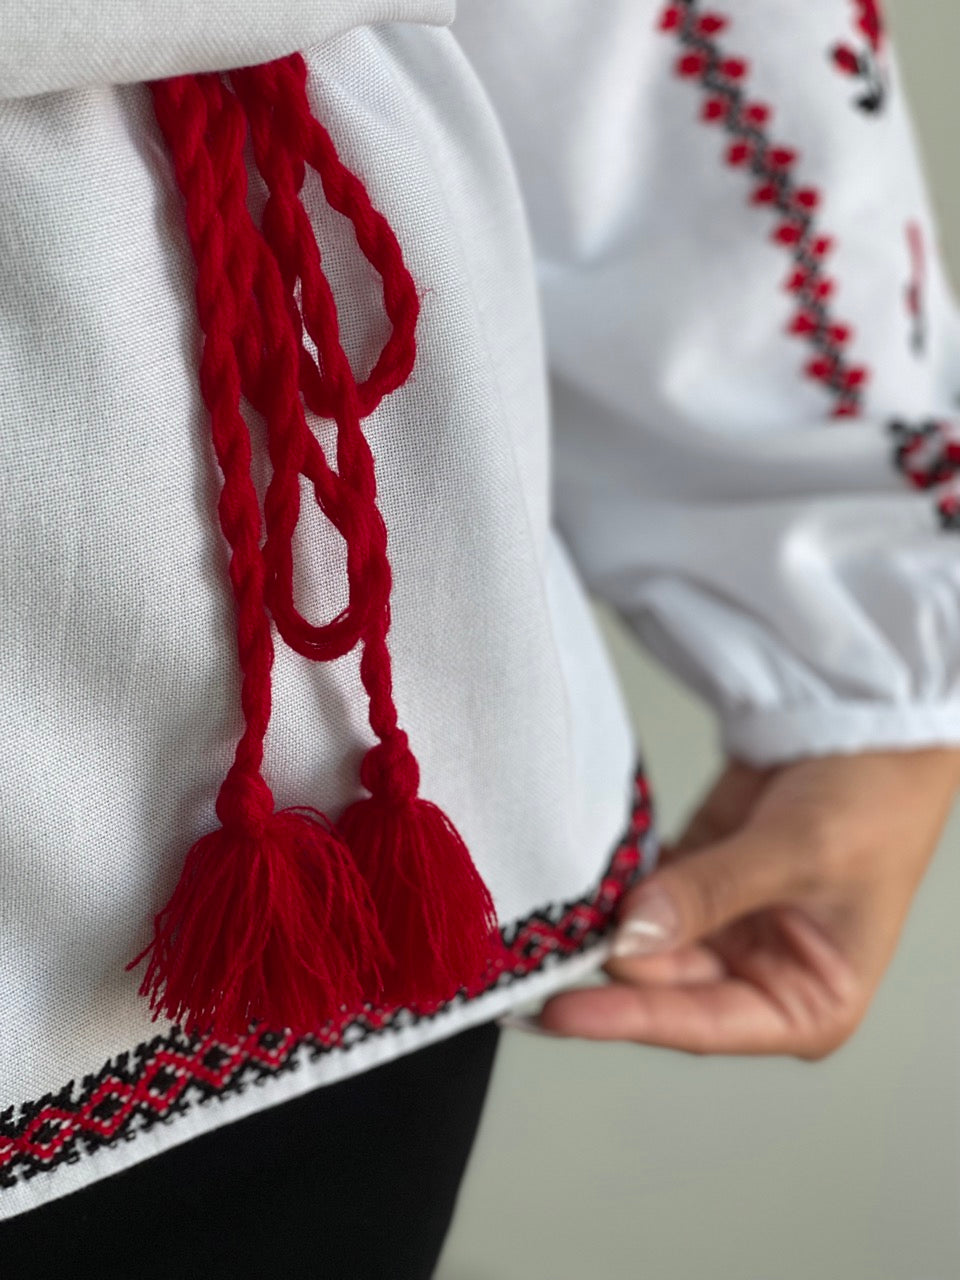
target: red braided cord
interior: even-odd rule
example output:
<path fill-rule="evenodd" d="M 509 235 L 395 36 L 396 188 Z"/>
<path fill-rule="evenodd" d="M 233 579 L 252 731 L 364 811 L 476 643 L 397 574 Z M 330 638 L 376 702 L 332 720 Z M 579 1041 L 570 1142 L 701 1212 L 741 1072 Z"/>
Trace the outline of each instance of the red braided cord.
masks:
<path fill-rule="evenodd" d="M 231 287 L 238 319 L 233 336 L 244 396 L 256 409 L 261 410 L 263 399 L 260 381 L 263 376 L 262 350 L 265 339 L 260 314 L 247 304 L 253 292 L 257 259 L 246 236 L 238 233 L 238 211 L 246 211 L 247 187 L 247 170 L 243 155 L 248 125 L 242 114 L 225 110 L 220 76 L 214 73 L 192 77 L 206 104 L 206 140 L 210 161 L 220 185 L 217 197 L 219 212 L 224 225 L 224 282 Z"/>
<path fill-rule="evenodd" d="M 210 415 L 212 441 L 224 479 L 218 503 L 219 521 L 230 550 L 229 575 L 235 599 L 239 664 L 242 672 L 241 702 L 246 725 L 236 748 L 235 759 L 217 797 L 217 813 L 224 826 L 241 819 L 265 822 L 273 810 L 273 796 L 260 774 L 271 707 L 271 674 L 274 652 L 270 621 L 265 605 L 264 567 L 260 547 L 261 523 L 258 496 L 250 475 L 251 449 L 247 426 L 240 411 L 241 377 L 233 342 L 238 316 L 226 271 L 227 251 L 223 220 L 216 201 L 216 182 L 204 138 L 207 122 L 206 100 L 200 84 L 215 77 L 182 76 L 152 83 L 151 90 L 156 115 L 170 151 L 177 180 L 185 199 L 186 227 L 196 263 L 196 294 L 199 324 L 205 336 L 199 371 L 200 390 Z M 222 140 L 225 151 L 237 157 L 242 151 L 244 133 L 236 128 Z M 229 165 L 245 188 L 242 162 Z"/>
<path fill-rule="evenodd" d="M 420 307 L 415 285 L 403 259 L 402 250 L 388 221 L 372 204 L 365 186 L 340 160 L 329 133 L 311 111 L 306 91 L 307 67 L 300 52 L 274 63 L 277 90 L 276 109 L 291 137 L 298 136 L 295 149 L 319 175 L 328 204 L 352 222 L 359 247 L 382 278 L 384 309 L 394 328 L 367 380 L 357 386 L 363 417 L 373 411 L 383 395 L 404 384 L 412 369 L 416 355 L 415 332 Z"/>
<path fill-rule="evenodd" d="M 307 67 L 301 54 L 295 53 L 286 58 L 231 73 L 232 83 L 249 111 L 255 140 L 259 131 L 262 145 L 272 132 L 287 139 L 294 166 L 294 195 L 300 192 L 307 162 L 318 172 L 328 205 L 351 221 L 359 248 L 381 278 L 384 308 L 393 328 L 368 378 L 356 384 L 360 416 L 371 414 L 384 396 L 404 383 L 412 370 L 416 352 L 415 334 L 420 302 L 396 236 L 385 217 L 373 207 L 364 185 L 342 162 L 327 131 L 312 113 L 306 91 Z M 306 215 L 297 198 L 297 221 L 307 220 L 309 234 L 291 238 L 288 234 L 272 239 L 291 299 L 296 281 L 303 278 L 305 265 L 312 259 L 314 272 L 319 269 L 320 255 Z M 333 417 L 336 399 L 303 343 L 303 389 L 307 405 L 320 416 Z M 303 321 L 316 346 L 327 321 L 325 308 L 315 309 L 308 298 L 303 303 Z M 265 215 L 265 231 L 270 216 L 288 217 L 288 210 L 275 207 Z"/>

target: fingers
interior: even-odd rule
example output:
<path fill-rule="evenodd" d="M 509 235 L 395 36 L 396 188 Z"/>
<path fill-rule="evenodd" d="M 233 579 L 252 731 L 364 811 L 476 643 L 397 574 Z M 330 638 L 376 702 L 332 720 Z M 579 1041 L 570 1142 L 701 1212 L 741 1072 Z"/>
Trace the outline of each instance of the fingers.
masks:
<path fill-rule="evenodd" d="M 568 991 L 552 998 L 540 1013 L 539 1025 L 556 1034 L 596 1040 L 631 1041 L 698 1054 L 766 1054 L 791 1052 L 791 1030 L 781 1010 L 744 980 L 730 979 L 721 982 L 681 986 L 632 987 L 622 984 Z"/>
<path fill-rule="evenodd" d="M 624 1040 L 699 1054 L 784 1054 L 815 1061 L 834 1051 L 852 1035 L 867 1004 L 856 973 L 820 930 L 800 912 L 786 909 L 768 924 L 777 941 L 766 947 L 735 949 L 725 963 L 716 955 L 712 967 L 706 957 L 711 949 L 690 947 L 660 956 L 618 962 L 618 981 L 608 986 L 564 992 L 552 998 L 542 1009 L 537 1025 L 553 1034 L 600 1040 Z M 712 971 L 723 976 L 697 978 Z"/>
<path fill-rule="evenodd" d="M 608 986 L 562 992 L 546 1003 L 535 1025 L 554 1034 L 600 1040 L 624 1040 L 699 1054 L 784 1054 L 815 1061 L 834 1051 L 852 1035 L 867 1005 L 866 995 L 857 972 L 819 927 L 802 912 L 791 908 L 776 908 L 736 925 L 707 945 L 692 945 L 658 955 L 611 960 L 607 967 L 617 981 Z"/>
<path fill-rule="evenodd" d="M 841 1046 L 856 1029 L 893 950 L 919 876 L 929 859 L 954 781 L 953 758 L 927 775 L 919 761 L 917 777 L 883 755 L 804 761 L 778 771 L 728 770 L 691 819 L 678 844 L 669 849 L 655 871 L 626 895 L 607 971 L 616 980 L 607 987 L 558 993 L 542 1009 L 538 1025 L 556 1035 L 639 1042 L 699 1054 L 786 1054 L 815 1062 Z"/>
<path fill-rule="evenodd" d="M 831 993 L 836 1004 L 854 1012 L 863 1001 L 862 982 L 854 967 L 807 915 L 795 908 L 785 907 L 777 910 L 775 914 L 779 927 L 794 949 L 799 961 L 818 977 L 821 982 Z"/>
<path fill-rule="evenodd" d="M 787 899 L 794 887 L 798 855 L 784 840 L 784 848 L 774 848 L 770 836 L 747 830 L 662 865 L 625 897 L 613 949 L 615 959 L 671 950 L 694 942 L 744 915 Z"/>
<path fill-rule="evenodd" d="M 696 945 L 656 954 L 621 958 L 613 956 L 603 968 L 611 977 L 624 982 L 665 985 L 674 984 L 687 984 L 716 981 L 727 976 L 726 966 L 720 956 L 709 947 Z"/>

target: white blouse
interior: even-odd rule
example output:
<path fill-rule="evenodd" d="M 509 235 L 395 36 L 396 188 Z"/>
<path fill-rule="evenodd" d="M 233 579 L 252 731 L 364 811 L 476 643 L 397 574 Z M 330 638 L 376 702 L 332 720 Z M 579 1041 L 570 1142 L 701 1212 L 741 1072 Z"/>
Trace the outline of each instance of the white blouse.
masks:
<path fill-rule="evenodd" d="M 864 1 L 636 0 L 460 0 L 392 0 L 126 5 L 120 0 L 0 0 L 0 961 L 0 1217 L 13 1215 L 297 1093 L 363 1070 L 555 990 L 595 965 L 625 888 L 656 862 L 656 839 L 640 751 L 585 591 L 617 607 L 644 644 L 714 705 L 727 752 L 762 765 L 813 754 L 960 743 L 960 334 L 893 56 L 875 4 Z M 369 1008 L 306 1036 L 255 1025 L 247 1036 L 213 1039 L 153 1021 L 127 963 L 140 950 L 194 840 L 215 825 L 213 804 L 242 728 L 233 608 L 216 508 L 220 482 L 197 382 L 199 334 L 181 202 L 143 80 L 263 61 L 304 50 L 312 108 L 395 231 L 422 296 L 414 375 L 366 420 L 394 574 L 390 639 L 397 704 L 422 768 L 422 792 L 453 817 L 496 901 L 503 951 L 482 984 L 438 1009 Z M 372 741 L 354 653 L 320 665 L 277 643 L 265 774 L 279 805 L 311 804 L 334 816 L 361 793 L 356 764 Z M 303 193 L 334 286 L 350 358 L 366 370 L 385 336 L 376 280 L 310 172 Z M 309 501 L 295 537 L 297 603 L 308 618 L 329 619 L 344 605 L 341 539 Z M 250 411 L 258 485 L 268 479 L 260 420 Z"/>

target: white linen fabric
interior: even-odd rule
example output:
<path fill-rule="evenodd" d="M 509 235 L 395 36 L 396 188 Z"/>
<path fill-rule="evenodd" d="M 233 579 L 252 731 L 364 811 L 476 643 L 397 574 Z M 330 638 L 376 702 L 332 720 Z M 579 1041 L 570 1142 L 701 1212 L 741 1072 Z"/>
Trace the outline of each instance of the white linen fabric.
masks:
<path fill-rule="evenodd" d="M 365 1069 L 557 988 L 599 961 L 598 944 L 425 1019 L 397 1018 L 387 1030 L 296 1049 L 275 1072 L 261 1053 L 255 1089 L 209 1090 L 165 1124 L 146 1123 L 161 1103 L 132 1094 L 131 1065 L 167 1027 L 152 1022 L 126 962 L 143 946 L 192 841 L 216 825 L 213 803 L 242 727 L 232 602 L 215 506 L 220 483 L 199 395 L 192 268 L 177 190 L 141 78 L 260 61 L 303 48 L 314 110 L 395 230 L 423 296 L 414 376 L 367 420 L 394 573 L 390 642 L 399 712 L 422 768 L 422 791 L 455 819 L 507 926 L 594 894 L 628 819 L 639 748 L 585 594 L 590 587 L 620 610 L 651 649 L 714 703 L 727 749 L 759 763 L 828 752 L 960 742 L 960 568 L 948 481 L 922 492 L 894 464 L 888 419 L 938 420 L 934 443 L 947 436 L 960 374 L 956 322 L 894 64 L 884 41 L 866 64 L 885 88 L 881 109 L 861 110 L 831 49 L 843 38 L 866 42 L 843 0 L 718 5 L 727 27 L 690 27 L 713 10 L 690 2 L 665 11 L 651 0 L 553 0 L 465 0 L 450 30 L 451 5 L 414 2 L 256 6 L 240 0 L 189 11 L 45 2 L 26 13 L 0 1 L 0 480 L 0 1217 L 17 1213 L 293 1094 Z M 356 768 L 371 739 L 355 655 L 317 665 L 277 643 L 265 776 L 280 806 L 309 803 L 334 815 L 361 792 Z M 763 176 L 723 156 L 740 139 L 731 122 L 703 121 L 703 106 L 737 84 L 773 109 L 753 145 L 796 149 L 776 198 L 815 188 L 818 200 L 799 246 L 828 229 L 831 293 L 782 288 L 800 250 L 769 238 L 784 216 L 750 195 Z M 303 198 L 319 234 L 355 367 L 365 374 L 385 337 L 376 281 L 310 174 Z M 331 618 L 346 601 L 340 539 L 308 501 L 295 540 L 298 603 L 308 618 Z M 39 1099 L 70 1119 L 74 1084 L 99 1082 L 130 1111 L 124 1128 L 60 1139 L 58 1117 L 32 1131 Z M 815 311 L 817 341 L 844 355 L 827 380 L 804 369 L 823 353 L 790 327 L 799 301 Z M 746 59 L 716 87 L 718 41 Z M 259 488 L 266 482 L 261 425 L 251 413 Z M 642 845 L 645 870 L 657 857 L 653 834 Z"/>
<path fill-rule="evenodd" d="M 161 5 L 139 0 L 35 0 L 27 6 L 16 0 L 0 0 L 0 98 L 13 98 L 85 86 L 116 85 L 180 74 L 221 70 L 267 61 L 327 40 L 351 28 L 390 20 L 448 24 L 454 14 L 454 0 L 275 0 L 259 5 L 247 0 L 167 0 Z"/>

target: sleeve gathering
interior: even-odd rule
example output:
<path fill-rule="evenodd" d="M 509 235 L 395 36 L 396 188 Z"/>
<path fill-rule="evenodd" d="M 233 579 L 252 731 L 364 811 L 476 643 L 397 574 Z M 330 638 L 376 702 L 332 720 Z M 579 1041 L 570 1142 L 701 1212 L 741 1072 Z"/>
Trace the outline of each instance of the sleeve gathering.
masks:
<path fill-rule="evenodd" d="M 621 613 L 647 648 L 713 705 L 726 752 L 755 764 L 774 764 L 805 755 L 960 744 L 960 330 L 893 50 L 876 6 L 731 0 L 661 4 L 616 0 L 601 10 L 583 0 L 559 0 L 546 24 L 537 0 L 464 0 L 454 28 L 492 98 L 510 144 L 528 211 L 540 285 L 553 388 L 555 518 L 590 589 Z"/>

